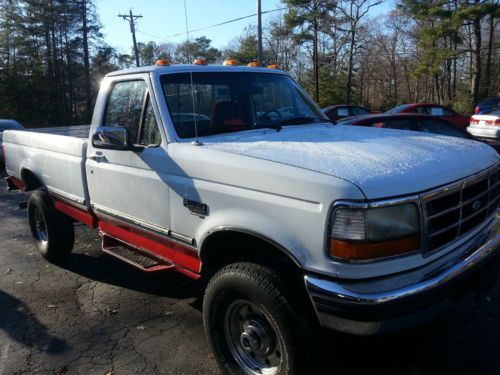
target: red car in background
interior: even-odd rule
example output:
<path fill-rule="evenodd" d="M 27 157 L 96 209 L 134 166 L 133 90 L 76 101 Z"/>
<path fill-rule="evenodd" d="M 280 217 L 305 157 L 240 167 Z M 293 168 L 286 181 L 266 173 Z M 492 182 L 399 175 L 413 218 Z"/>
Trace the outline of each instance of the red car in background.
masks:
<path fill-rule="evenodd" d="M 470 117 L 459 114 L 453 110 L 449 108 L 439 105 L 435 104 L 421 103 L 413 103 L 399 106 L 391 109 L 385 112 L 389 114 L 402 113 L 409 113 L 422 114 L 434 116 L 444 119 L 462 129 L 465 130 L 468 125 L 469 125 Z"/>
<path fill-rule="evenodd" d="M 337 125 L 348 125 L 385 128 L 423 132 L 431 133 L 460 138 L 475 140 L 490 145 L 500 154 L 500 145 L 486 142 L 473 136 L 466 131 L 443 119 L 434 116 L 418 114 L 410 114 L 406 113 L 398 114 L 389 114 L 385 113 L 378 115 L 370 115 L 347 119 L 338 122 Z"/>

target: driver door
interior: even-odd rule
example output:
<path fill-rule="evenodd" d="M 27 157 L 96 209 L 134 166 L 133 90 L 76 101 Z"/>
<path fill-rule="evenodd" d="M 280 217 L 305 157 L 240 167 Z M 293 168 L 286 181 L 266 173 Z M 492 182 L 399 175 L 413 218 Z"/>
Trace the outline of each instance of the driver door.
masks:
<path fill-rule="evenodd" d="M 94 129 L 101 126 L 112 127 L 123 127 L 127 129 L 133 149 L 119 150 L 94 147 L 92 143 L 88 145 L 86 169 L 91 204 L 98 216 L 104 216 L 106 221 L 111 218 L 163 234 L 167 234 L 170 225 L 169 189 L 167 179 L 170 164 L 166 146 L 166 140 L 162 140 L 162 133 L 157 119 L 159 118 L 148 75 L 131 75 L 110 82 L 109 92 L 99 94 L 106 95 L 106 99 L 97 101 L 104 104 L 104 108 L 96 108 L 96 113 L 103 113 L 102 118 L 98 119 L 94 118 Z"/>

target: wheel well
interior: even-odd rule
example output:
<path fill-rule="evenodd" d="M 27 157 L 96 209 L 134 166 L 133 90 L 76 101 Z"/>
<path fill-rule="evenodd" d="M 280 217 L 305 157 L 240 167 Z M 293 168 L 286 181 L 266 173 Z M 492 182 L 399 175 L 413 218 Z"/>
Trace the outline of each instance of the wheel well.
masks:
<path fill-rule="evenodd" d="M 43 185 L 35 174 L 31 171 L 27 169 L 23 169 L 21 172 L 21 178 L 25 186 L 25 191 L 30 191 L 34 190 L 43 186 Z"/>
<path fill-rule="evenodd" d="M 223 267 L 231 263 L 240 262 L 249 262 L 258 264 L 277 272 L 285 287 L 282 291 L 293 304 L 297 310 L 299 315 L 306 317 L 305 321 L 318 322 L 305 287 L 303 276 L 303 270 L 295 258 L 284 249 L 270 241 L 248 233 L 233 230 L 216 232 L 211 235 L 203 242 L 200 254 L 202 262 L 202 280 L 207 283 L 215 273 Z"/>
<path fill-rule="evenodd" d="M 297 261 L 283 249 L 269 241 L 254 235 L 233 230 L 234 231 L 221 231 L 211 234 L 203 243 L 200 254 L 203 266 L 202 273 L 208 277 L 222 267 L 231 263 L 243 261 L 253 262 L 273 269 L 278 272 L 290 275 L 297 275 L 302 276 L 302 271 Z"/>

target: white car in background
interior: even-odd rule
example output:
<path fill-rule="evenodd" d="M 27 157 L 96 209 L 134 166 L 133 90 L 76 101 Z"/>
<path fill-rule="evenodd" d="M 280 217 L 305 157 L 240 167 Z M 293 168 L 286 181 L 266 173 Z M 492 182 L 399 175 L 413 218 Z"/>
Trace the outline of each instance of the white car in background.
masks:
<path fill-rule="evenodd" d="M 0 119 L 0 148 L 2 147 L 3 139 L 3 134 L 4 130 L 23 130 L 24 128 L 20 123 L 14 120 L 6 119 Z M 0 154 L 0 165 L 4 165 L 4 160 L 3 153 L 2 151 Z"/>
<path fill-rule="evenodd" d="M 491 139 L 500 140 L 500 109 L 496 109 L 490 113 L 484 114 L 474 115 L 471 117 L 470 124 L 467 128 L 467 131 L 474 136 L 478 138 L 484 138 Z"/>

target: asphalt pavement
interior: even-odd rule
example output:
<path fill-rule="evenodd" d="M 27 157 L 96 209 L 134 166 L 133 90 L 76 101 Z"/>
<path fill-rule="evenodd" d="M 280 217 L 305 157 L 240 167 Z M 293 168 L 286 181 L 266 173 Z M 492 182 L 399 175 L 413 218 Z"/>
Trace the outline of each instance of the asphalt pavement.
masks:
<path fill-rule="evenodd" d="M 58 265 L 49 263 L 39 256 L 32 243 L 27 224 L 26 211 L 18 208 L 18 204 L 26 199 L 21 192 L 7 192 L 2 182 L 0 188 L 0 374 L 83 374 L 87 375 L 150 374 L 217 374 L 218 370 L 203 333 L 200 295 L 202 291 L 198 283 L 176 273 L 146 274 L 101 252 L 99 233 L 77 224 L 75 249 L 66 262 Z M 308 360 L 309 374 L 335 374 L 382 373 L 387 374 L 500 373 L 500 283 L 498 283 L 481 306 L 468 302 L 460 303 L 438 320 L 419 329 L 385 337 L 361 338 L 329 333 L 307 339 L 320 341 L 319 350 Z"/>

